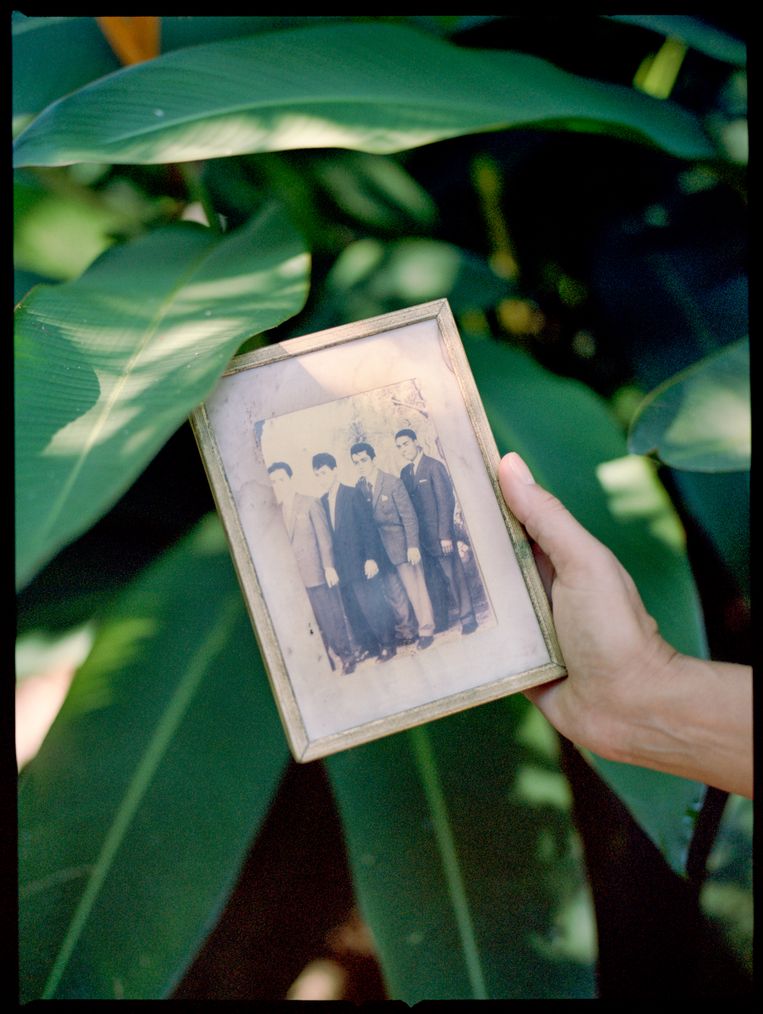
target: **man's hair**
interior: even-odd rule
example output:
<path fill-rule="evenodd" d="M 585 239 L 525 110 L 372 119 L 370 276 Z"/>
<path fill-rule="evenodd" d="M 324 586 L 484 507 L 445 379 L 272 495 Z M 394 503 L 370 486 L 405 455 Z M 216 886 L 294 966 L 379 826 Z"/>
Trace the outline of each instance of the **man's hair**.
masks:
<path fill-rule="evenodd" d="M 292 469 L 288 463 L 281 461 L 276 461 L 268 467 L 267 471 L 269 475 L 278 470 L 284 470 L 291 479 L 293 473 Z"/>
<path fill-rule="evenodd" d="M 336 469 L 337 465 L 335 457 L 329 453 L 325 452 L 321 452 L 313 456 L 312 461 L 312 467 L 314 471 L 317 470 L 326 465 L 332 470 Z"/>
<path fill-rule="evenodd" d="M 375 450 L 368 442 L 357 442 L 350 449 L 350 454 L 351 458 L 360 453 L 366 452 L 371 459 L 375 459 Z"/>
<path fill-rule="evenodd" d="M 395 440 L 401 437 L 407 437 L 414 441 L 417 441 L 417 437 L 416 432 L 409 428 L 405 428 L 398 431 L 395 435 Z"/>

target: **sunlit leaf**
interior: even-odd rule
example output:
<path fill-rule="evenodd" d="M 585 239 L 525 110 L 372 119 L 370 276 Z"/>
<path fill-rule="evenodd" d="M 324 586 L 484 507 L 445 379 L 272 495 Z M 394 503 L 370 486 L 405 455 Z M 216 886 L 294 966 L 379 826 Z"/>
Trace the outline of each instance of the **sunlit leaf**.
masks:
<path fill-rule="evenodd" d="M 745 339 L 726 346 L 663 383 L 644 400 L 631 423 L 628 446 L 635 453 L 655 453 L 664 462 L 676 468 L 706 472 L 739 471 L 750 467 L 751 439 L 750 375 L 749 341 Z"/>
<path fill-rule="evenodd" d="M 89 657 L 77 674 L 69 694 L 37 757 L 22 772 L 19 789 L 20 975 L 22 999 L 147 999 L 167 996 L 209 930 L 231 888 L 253 835 L 262 821 L 287 760 L 287 748 L 218 520 L 208 517 L 190 537 L 135 581 L 105 616 Z"/>
<path fill-rule="evenodd" d="M 274 326 L 298 311 L 306 296 L 308 260 L 300 239 L 279 210 L 272 207 L 255 216 L 247 226 L 222 238 L 203 227 L 183 222 L 109 250 L 80 279 L 56 287 L 37 286 L 17 309 L 15 359 L 17 576 L 22 585 L 57 550 L 88 527 L 115 502 L 195 406 L 202 401 L 240 343 L 248 336 Z"/>
<path fill-rule="evenodd" d="M 308 323 L 311 330 L 338 325 L 345 321 L 362 319 L 434 299 L 447 298 L 455 313 L 485 310 L 495 305 L 513 291 L 512 287 L 497 275 L 483 259 L 452 244 L 429 238 L 409 238 L 387 243 L 368 237 L 346 246 L 327 275 L 320 302 L 313 309 Z"/>
<path fill-rule="evenodd" d="M 604 402 L 582 384 L 554 376 L 524 355 L 491 339 L 470 339 L 465 346 L 501 453 L 516 449 L 528 463 L 539 483 L 555 493 L 589 530 L 610 547 L 634 579 L 649 612 L 657 619 L 663 637 L 679 651 L 702 657 L 708 652 L 698 595 L 686 555 L 682 527 L 648 460 L 628 455 L 623 434 Z M 695 817 L 705 790 L 697 783 L 642 768 L 591 758 L 604 780 L 612 786 L 676 871 L 683 872 Z"/>
<path fill-rule="evenodd" d="M 28 178 L 15 178 L 14 183 L 14 215 L 13 246 L 14 262 L 17 269 L 34 272 L 50 279 L 65 280 L 75 278 L 91 264 L 93 260 L 114 242 L 115 234 L 132 230 L 136 224 L 130 216 L 86 188 L 79 191 L 73 187 L 57 189 L 44 186 L 41 181 Z"/>
<path fill-rule="evenodd" d="M 570 818 L 571 797 L 547 726 L 538 726 L 528 702 L 520 694 L 330 757 L 327 764 L 341 814 L 360 904 L 373 933 L 390 996 L 411 1004 L 424 1000 L 458 999 L 591 998 L 595 990 L 593 968 L 596 952 L 594 922 L 577 840 Z"/>
<path fill-rule="evenodd" d="M 685 110 L 624 88 L 577 77 L 533 56 L 513 52 L 468 50 L 400 25 L 377 23 L 323 24 L 182 49 L 113 74 L 50 106 L 16 139 L 15 165 L 58 165 L 81 161 L 144 163 L 195 160 L 250 152 L 338 146 L 385 154 L 468 133 L 518 126 L 562 126 L 569 121 L 578 129 L 602 129 L 646 141 L 683 157 L 709 157 L 713 151 L 698 120 Z"/>

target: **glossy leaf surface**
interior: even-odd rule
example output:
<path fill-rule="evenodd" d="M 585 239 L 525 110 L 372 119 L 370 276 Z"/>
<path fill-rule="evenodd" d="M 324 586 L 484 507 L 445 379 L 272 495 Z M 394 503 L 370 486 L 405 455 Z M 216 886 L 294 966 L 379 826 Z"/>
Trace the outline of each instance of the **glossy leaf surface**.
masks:
<path fill-rule="evenodd" d="M 685 536 L 669 499 L 646 459 L 627 455 L 624 436 L 603 402 L 585 386 L 553 376 L 522 354 L 490 340 L 469 340 L 466 349 L 501 453 L 516 449 L 526 459 L 538 482 L 556 494 L 579 521 L 611 549 L 633 577 L 648 611 L 655 617 L 666 640 L 681 652 L 706 657 L 707 647 L 700 603 L 685 551 Z M 696 813 L 705 791 L 699 784 L 658 772 L 593 758 L 598 772 L 617 792 L 675 870 L 683 871 Z"/>
<path fill-rule="evenodd" d="M 664 462 L 676 468 L 704 472 L 724 472 L 745 470 L 750 467 L 751 440 L 750 369 L 749 341 L 745 339 L 726 346 L 663 383 L 647 397 L 637 411 L 630 428 L 629 447 L 635 453 L 654 453 Z"/>
<path fill-rule="evenodd" d="M 520 694 L 329 758 L 328 767 L 343 821 L 360 904 L 374 934 L 390 996 L 409 1002 L 445 999 L 591 998 L 594 993 L 595 934 L 591 906 L 570 813 L 570 790 L 558 767 L 555 738 Z"/>
<path fill-rule="evenodd" d="M 573 76 L 534 56 L 512 52 L 467 50 L 398 24 L 337 23 L 256 35 L 173 51 L 155 60 L 119 71 L 50 106 L 16 140 L 15 165 L 59 165 L 83 161 L 137 163 L 172 162 L 291 148 L 341 147 L 381 153 L 397 151 L 460 135 L 515 126 L 559 126 L 608 131 L 649 142 L 681 157 L 709 157 L 713 151 L 698 121 L 686 111 L 625 88 Z"/>
<path fill-rule="evenodd" d="M 282 774 L 288 752 L 218 520 L 210 516 L 182 543 L 137 579 L 104 618 L 90 655 L 77 674 L 68 697 L 37 757 L 22 772 L 19 791 L 20 859 L 20 943 L 22 999 L 162 998 L 171 990 L 220 911 Z"/>
<path fill-rule="evenodd" d="M 16 375 L 17 578 L 22 585 L 56 551 L 89 526 L 113 504 L 195 406 L 202 401 L 244 338 L 276 325 L 298 311 L 306 296 L 308 261 L 300 238 L 276 207 L 257 214 L 244 228 L 221 238 L 208 229 L 188 223 L 169 227 L 108 251 L 80 279 L 60 286 L 34 288 L 16 311 Z"/>

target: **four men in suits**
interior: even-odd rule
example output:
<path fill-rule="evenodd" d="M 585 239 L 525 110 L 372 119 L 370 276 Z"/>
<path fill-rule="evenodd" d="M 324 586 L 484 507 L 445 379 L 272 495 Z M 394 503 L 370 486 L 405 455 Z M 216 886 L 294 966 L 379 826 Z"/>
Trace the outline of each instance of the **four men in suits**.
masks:
<path fill-rule="evenodd" d="M 374 654 L 380 663 L 395 657 L 397 644 L 416 644 L 421 651 L 431 645 L 436 632 L 446 630 L 457 617 L 464 635 L 477 629 L 475 611 L 457 542 L 455 527 L 455 495 L 449 474 L 441 461 L 423 453 L 414 430 L 401 428 L 395 435 L 395 443 L 406 463 L 398 477 L 377 467 L 375 447 L 362 440 L 349 449 L 359 479 L 354 487 L 339 482 L 336 458 L 326 451 L 312 457 L 313 474 L 323 491 L 319 499 L 299 493 L 292 486 L 292 470 L 288 462 L 274 462 L 268 470 L 295 557 L 327 650 L 340 660 L 343 674 L 351 674 L 358 662 Z"/>

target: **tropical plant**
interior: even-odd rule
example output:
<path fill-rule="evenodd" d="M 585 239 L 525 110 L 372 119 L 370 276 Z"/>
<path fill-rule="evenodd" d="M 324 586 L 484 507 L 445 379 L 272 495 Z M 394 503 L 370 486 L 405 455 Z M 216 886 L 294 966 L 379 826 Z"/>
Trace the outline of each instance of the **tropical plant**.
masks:
<path fill-rule="evenodd" d="M 21 771 L 19 789 L 21 999 L 188 997 L 189 967 L 225 911 L 243 864 L 299 785 L 186 419 L 238 350 L 436 298 L 449 298 L 500 450 L 519 449 L 535 473 L 626 564 L 667 639 L 684 652 L 747 662 L 749 402 L 745 251 L 745 46 L 732 19 L 667 16 L 31 18 L 13 15 L 16 511 L 19 673 L 41 644 L 52 657 L 78 635 L 87 645 L 68 694 L 39 752 Z M 677 778 L 585 756 L 558 738 L 520 694 L 313 763 L 328 778 L 320 805 L 336 808 L 357 904 L 372 933 L 388 996 L 401 999 L 633 996 L 747 991 L 749 979 L 749 810 L 746 803 Z M 272 978 L 235 984 L 229 976 L 217 996 L 278 1000 Z M 255 949 L 268 950 L 256 927 L 273 889 L 263 872 L 248 901 Z M 323 845 L 304 824 L 298 855 L 308 868 Z"/>

